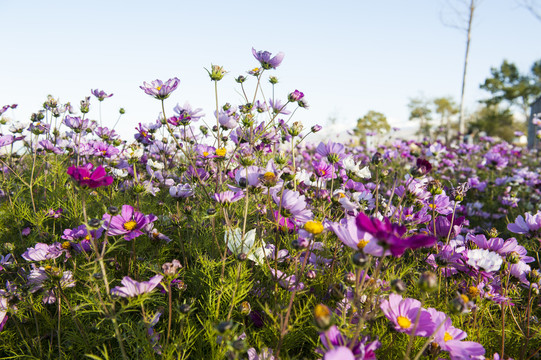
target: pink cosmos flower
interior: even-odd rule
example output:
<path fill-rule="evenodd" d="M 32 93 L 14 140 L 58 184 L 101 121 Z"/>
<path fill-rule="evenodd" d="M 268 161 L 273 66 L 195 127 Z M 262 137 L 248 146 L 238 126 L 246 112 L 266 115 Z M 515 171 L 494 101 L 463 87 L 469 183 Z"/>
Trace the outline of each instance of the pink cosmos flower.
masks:
<path fill-rule="evenodd" d="M 360 212 L 356 219 L 356 223 L 360 230 L 365 231 L 369 233 L 376 238 L 380 245 L 388 248 L 393 256 L 400 257 L 408 248 L 415 249 L 423 247 L 429 247 L 434 245 L 436 241 L 435 237 L 429 235 L 419 234 L 404 238 L 407 229 L 406 227 L 391 223 L 387 217 L 382 221 L 376 218 L 371 218 Z"/>
<path fill-rule="evenodd" d="M 71 176 L 81 187 L 96 188 L 111 185 L 114 180 L 112 176 L 108 176 L 104 168 L 100 165 L 92 172 L 93 164 L 89 163 L 82 167 L 78 167 L 72 166 L 68 168 L 67 174 Z"/>
<path fill-rule="evenodd" d="M 147 215 L 134 211 L 133 207 L 129 205 L 123 205 L 122 208 L 121 214 L 116 216 L 112 216 L 109 214 L 104 214 L 103 217 L 104 222 L 102 227 L 109 230 L 107 234 L 112 236 L 123 235 L 125 240 L 129 241 L 145 233 L 142 230 L 150 223 L 155 221 L 157 218 L 154 214 Z"/>
<path fill-rule="evenodd" d="M 421 311 L 418 324 L 414 335 L 428 337 L 434 332 L 434 325 L 430 313 L 426 310 L 421 308 L 421 304 L 418 300 L 409 298 L 403 299 L 401 295 L 394 294 L 390 294 L 388 300 L 382 300 L 380 307 L 385 315 L 394 325 L 394 329 L 399 332 L 410 334 L 413 330 L 416 320 L 418 312 Z"/>
<path fill-rule="evenodd" d="M 164 277 L 161 275 L 156 275 L 147 281 L 139 282 L 136 281 L 127 276 L 122 279 L 121 284 L 125 286 L 117 286 L 111 289 L 111 294 L 116 295 L 122 297 L 135 297 L 147 293 L 151 292 L 161 281 Z"/>

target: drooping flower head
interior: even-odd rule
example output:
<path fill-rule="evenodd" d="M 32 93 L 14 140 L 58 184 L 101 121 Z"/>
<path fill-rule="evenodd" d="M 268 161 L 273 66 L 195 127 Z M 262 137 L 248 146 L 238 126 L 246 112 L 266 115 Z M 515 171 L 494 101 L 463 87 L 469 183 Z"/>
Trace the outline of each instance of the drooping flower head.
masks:
<path fill-rule="evenodd" d="M 103 217 L 104 222 L 103 227 L 104 229 L 108 229 L 108 235 L 114 236 L 119 235 L 124 235 L 125 240 L 129 241 L 139 236 L 144 234 L 143 231 L 146 225 L 154 221 L 158 218 L 153 214 L 147 215 L 134 211 L 133 207 L 129 205 L 123 205 L 122 208 L 121 214 L 116 216 L 112 216 L 109 214 L 104 214 Z"/>
<path fill-rule="evenodd" d="M 260 63 L 263 69 L 269 70 L 270 69 L 274 69 L 280 65 L 283 59 L 285 54 L 283 52 L 279 52 L 278 54 L 271 58 L 271 53 L 267 51 L 257 51 L 253 48 L 252 47 L 252 52 L 254 56 Z"/>
<path fill-rule="evenodd" d="M 67 173 L 77 182 L 79 186 L 83 187 L 94 188 L 111 185 L 114 180 L 112 176 L 108 176 L 104 168 L 100 165 L 92 172 L 93 164 L 89 163 L 82 167 L 78 167 L 72 166 L 68 168 Z"/>
<path fill-rule="evenodd" d="M 140 87 L 145 93 L 152 96 L 157 99 L 162 100 L 168 98 L 173 91 L 178 87 L 180 80 L 176 77 L 166 81 L 165 83 L 158 79 L 153 81 L 149 84 L 145 82 Z"/>
<path fill-rule="evenodd" d="M 113 95 L 112 93 L 110 94 L 105 93 L 105 91 L 96 89 L 95 90 L 91 90 L 91 92 L 100 102 L 104 100 L 106 98 L 112 97 Z"/>

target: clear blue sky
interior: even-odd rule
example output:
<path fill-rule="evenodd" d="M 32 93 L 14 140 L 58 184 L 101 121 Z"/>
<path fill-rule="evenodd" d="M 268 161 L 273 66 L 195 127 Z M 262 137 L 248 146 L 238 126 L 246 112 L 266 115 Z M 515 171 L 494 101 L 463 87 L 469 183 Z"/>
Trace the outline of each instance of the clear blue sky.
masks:
<path fill-rule="evenodd" d="M 466 33 L 443 25 L 440 14 L 447 11 L 444 0 L 320 1 L 158 1 L 14 1 L 0 0 L 2 18 L 0 70 L 0 105 L 18 103 L 20 108 L 7 116 L 26 122 L 31 113 L 38 110 L 48 94 L 75 105 L 97 87 L 115 95 L 102 104 L 103 121 L 111 125 L 116 121 L 118 109 L 124 106 L 126 114 L 117 128 L 129 140 L 137 123 L 154 121 L 160 112 L 160 103 L 138 89 L 144 80 L 181 78 L 181 86 L 165 103 L 170 116 L 174 105 L 188 101 L 193 107 L 203 107 L 208 122 L 213 122 L 214 96 L 213 87 L 204 68 L 212 63 L 224 66 L 230 72 L 220 83 L 220 103 L 239 103 L 238 85 L 233 79 L 257 65 L 250 48 L 286 53 L 279 69 L 266 74 L 276 75 L 280 81 L 276 89 L 276 97 L 284 97 L 296 88 L 305 93 L 310 109 L 297 111 L 295 118 L 309 126 L 317 123 L 325 125 L 330 117 L 336 118 L 336 127 L 353 128 L 356 119 L 370 110 L 382 111 L 395 124 L 407 126 L 409 98 L 423 95 L 427 97 L 451 96 L 459 100 Z M 504 58 L 513 62 L 526 73 L 534 61 L 541 58 L 541 22 L 512 0 L 484 0 L 475 13 L 466 93 L 468 110 L 473 110 L 478 100 L 488 95 L 478 87 L 489 74 L 490 67 L 500 65 Z M 97 102 L 93 97 L 91 118 L 98 119 Z M 245 85 L 252 90 L 255 82 L 251 77 Z M 270 87 L 265 87 L 266 95 L 270 95 Z"/>

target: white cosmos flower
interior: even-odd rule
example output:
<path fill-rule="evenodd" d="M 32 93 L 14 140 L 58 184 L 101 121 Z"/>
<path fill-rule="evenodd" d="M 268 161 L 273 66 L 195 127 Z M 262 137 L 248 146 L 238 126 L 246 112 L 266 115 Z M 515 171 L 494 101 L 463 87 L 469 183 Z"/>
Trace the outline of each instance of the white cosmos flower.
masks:
<path fill-rule="evenodd" d="M 502 258 L 498 253 L 494 252 L 484 249 L 475 249 L 473 250 L 468 250 L 467 255 L 468 257 L 467 264 L 478 270 L 481 269 L 487 272 L 494 272 L 499 270 L 503 262 Z"/>
<path fill-rule="evenodd" d="M 147 161 L 147 165 L 149 165 L 152 169 L 157 170 L 163 170 L 164 168 L 164 164 L 160 162 L 156 161 L 151 160 L 153 159 L 148 159 Z"/>
<path fill-rule="evenodd" d="M 242 253 L 246 253 L 247 258 L 259 265 L 264 265 L 264 257 L 271 255 L 271 250 L 265 248 L 266 244 L 263 240 L 256 241 L 256 229 L 253 229 L 247 232 L 244 237 L 244 244 L 242 241 L 242 231 L 239 227 L 233 230 L 235 231 L 227 230 L 225 234 L 225 241 L 227 242 L 229 250 L 234 254 L 238 255 Z"/>
<path fill-rule="evenodd" d="M 344 167 L 346 171 L 349 171 L 353 173 L 357 176 L 361 178 L 365 178 L 366 179 L 371 178 L 371 173 L 367 165 L 365 167 L 361 169 L 359 165 L 355 164 L 355 163 L 352 156 L 350 156 L 342 161 Z"/>

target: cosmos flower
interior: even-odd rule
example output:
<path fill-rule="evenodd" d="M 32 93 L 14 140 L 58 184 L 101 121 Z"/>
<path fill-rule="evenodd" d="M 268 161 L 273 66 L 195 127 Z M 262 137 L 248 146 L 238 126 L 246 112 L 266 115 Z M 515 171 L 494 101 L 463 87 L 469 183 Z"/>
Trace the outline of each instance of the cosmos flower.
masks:
<path fill-rule="evenodd" d="M 230 251 L 234 254 L 238 255 L 242 253 L 246 254 L 248 259 L 255 262 L 258 265 L 264 265 L 264 258 L 270 255 L 271 251 L 267 249 L 264 241 L 260 239 L 256 243 L 256 229 L 253 229 L 245 233 L 244 240 L 242 236 L 242 230 L 236 227 L 234 231 L 228 229 L 225 234 L 225 240 Z"/>
<path fill-rule="evenodd" d="M 42 261 L 46 260 L 55 259 L 62 255 L 63 251 L 59 243 L 57 243 L 50 245 L 43 243 L 38 243 L 33 247 L 29 248 L 20 256 L 27 261 Z"/>
<path fill-rule="evenodd" d="M 108 230 L 107 234 L 111 236 L 124 235 L 125 240 L 129 241 L 139 236 L 144 234 L 142 230 L 150 223 L 155 221 L 157 218 L 154 214 L 147 215 L 134 211 L 133 207 L 129 205 L 123 205 L 122 208 L 121 214 L 116 216 L 112 216 L 107 213 L 103 215 L 103 228 Z"/>
<path fill-rule="evenodd" d="M 165 83 L 158 79 L 153 81 L 149 84 L 145 82 L 140 87 L 145 93 L 152 96 L 157 99 L 162 100 L 168 98 L 173 91 L 178 87 L 180 80 L 176 77 L 166 81 Z"/>
<path fill-rule="evenodd" d="M 436 238 L 432 236 L 423 234 L 418 234 L 408 237 L 404 237 L 407 230 L 406 226 L 401 226 L 390 222 L 389 218 L 386 218 L 382 221 L 376 218 L 371 218 L 363 213 L 359 213 L 356 219 L 356 223 L 360 230 L 370 233 L 384 248 L 388 248 L 393 256 L 399 257 L 404 253 L 406 249 L 415 249 L 423 247 L 429 247 L 435 244 Z"/>
<path fill-rule="evenodd" d="M 523 234 L 527 234 L 531 232 L 535 232 L 541 228 L 541 211 L 539 211 L 533 215 L 529 213 L 530 212 L 525 213 L 525 218 L 521 215 L 517 216 L 514 223 L 511 223 L 506 226 L 508 230 L 514 233 Z"/>
<path fill-rule="evenodd" d="M 330 223 L 330 228 L 337 236 L 340 241 L 345 245 L 355 250 L 363 251 L 364 253 L 376 256 L 382 256 L 384 252 L 383 248 L 371 234 L 365 231 L 360 230 L 356 224 L 355 217 L 349 216 L 339 221 L 339 223 Z"/>
<path fill-rule="evenodd" d="M 415 331 L 415 335 L 420 336 L 430 336 L 434 330 L 434 325 L 430 313 L 426 310 L 421 308 L 421 304 L 418 300 L 409 298 L 403 299 L 401 295 L 391 293 L 388 300 L 382 300 L 380 307 L 385 315 L 393 324 L 396 331 L 411 334 L 419 312 L 420 310 L 420 313 L 418 325 Z"/>
<path fill-rule="evenodd" d="M 136 281 L 127 276 L 125 276 L 121 282 L 122 286 L 117 286 L 111 289 L 111 294 L 122 297 L 136 297 L 143 294 L 151 292 L 161 281 L 164 277 L 161 275 L 156 275 L 147 281 L 139 282 Z"/>
<path fill-rule="evenodd" d="M 477 270 L 483 270 L 487 272 L 495 272 L 499 270 L 503 262 L 502 258 L 498 253 L 484 249 L 476 249 L 472 250 L 467 250 L 467 264 L 473 268 Z"/>
<path fill-rule="evenodd" d="M 370 341 L 369 336 L 364 336 L 358 341 L 348 339 L 341 334 L 336 325 L 332 325 L 328 330 L 320 333 L 320 339 L 326 351 L 323 359 L 334 359 L 339 360 L 343 359 L 366 360 L 375 360 L 376 358 L 375 351 L 382 345 L 378 340 Z"/>
<path fill-rule="evenodd" d="M 242 191 L 234 192 L 229 190 L 219 193 L 215 193 L 212 197 L 214 200 L 221 204 L 230 204 L 244 198 L 244 194 Z"/>
<path fill-rule="evenodd" d="M 271 58 L 271 53 L 267 51 L 257 51 L 252 47 L 252 52 L 254 56 L 260 63 L 262 68 L 267 70 L 270 69 L 276 69 L 280 65 L 283 60 L 285 54 L 283 52 L 279 52 L 278 54 Z"/>
<path fill-rule="evenodd" d="M 100 102 L 104 100 L 106 98 L 112 97 L 113 95 L 112 93 L 110 94 L 105 93 L 105 91 L 96 89 L 95 90 L 91 90 L 91 92 Z"/>
<path fill-rule="evenodd" d="M 171 186 L 169 189 L 169 193 L 172 197 L 179 198 L 185 198 L 190 197 L 194 195 L 194 191 L 191 185 L 189 184 L 182 184 L 184 185 Z"/>
<path fill-rule="evenodd" d="M 92 170 L 94 166 L 90 163 L 88 163 L 82 167 L 78 167 L 72 166 L 68 168 L 67 172 L 81 187 L 96 188 L 104 186 L 108 186 L 112 184 L 114 180 L 112 176 L 108 176 L 104 168 L 100 164 L 93 172 Z"/>

